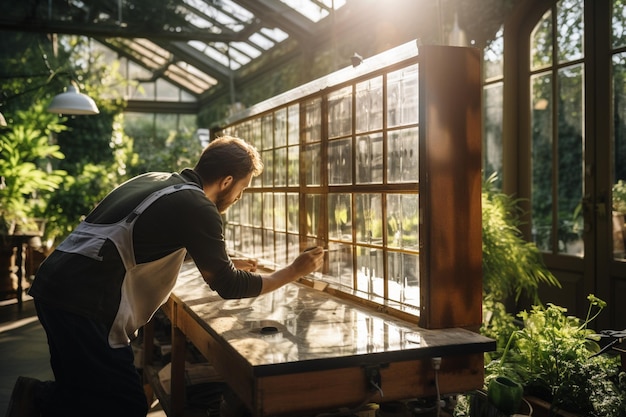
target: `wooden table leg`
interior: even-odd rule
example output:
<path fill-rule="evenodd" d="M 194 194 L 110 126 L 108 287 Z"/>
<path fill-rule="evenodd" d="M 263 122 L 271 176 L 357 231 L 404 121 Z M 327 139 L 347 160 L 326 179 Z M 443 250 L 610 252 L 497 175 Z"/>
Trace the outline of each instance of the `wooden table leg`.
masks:
<path fill-rule="evenodd" d="M 180 417 L 184 415 L 185 399 L 185 366 L 186 344 L 186 337 L 182 331 L 173 324 L 172 327 L 172 339 L 171 362 L 171 397 L 172 413 L 174 417 Z"/>
<path fill-rule="evenodd" d="M 150 406 L 154 398 L 154 391 L 150 379 L 147 374 L 149 369 L 153 364 L 154 334 L 154 323 L 151 319 L 143 328 L 143 355 L 142 362 L 144 391 L 148 405 Z"/>
<path fill-rule="evenodd" d="M 17 298 L 18 310 L 21 311 L 23 304 L 23 281 L 25 274 L 25 244 L 20 240 L 16 246 L 17 251 L 16 254 L 16 264 L 17 272 L 16 270 L 17 282 Z"/>

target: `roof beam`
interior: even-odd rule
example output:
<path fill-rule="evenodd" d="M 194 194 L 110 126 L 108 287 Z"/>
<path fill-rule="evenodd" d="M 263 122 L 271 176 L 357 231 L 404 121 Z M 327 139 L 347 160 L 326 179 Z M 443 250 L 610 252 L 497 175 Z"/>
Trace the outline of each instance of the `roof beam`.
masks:
<path fill-rule="evenodd" d="M 27 25 L 15 20 L 0 19 L 0 30 L 23 32 L 56 33 L 74 35 L 80 35 L 97 38 L 145 38 L 153 40 L 168 41 L 182 41 L 197 40 L 207 42 L 225 42 L 244 41 L 248 38 L 248 33 L 226 33 L 218 34 L 200 30 L 196 31 L 183 31 L 179 32 L 169 31 L 155 31 L 142 28 L 122 27 L 118 26 L 93 23 L 83 24 L 60 21 L 38 20 L 30 20 Z"/>
<path fill-rule="evenodd" d="M 228 82 L 233 75 L 233 71 L 184 42 L 173 42 L 165 44 L 160 42 L 154 42 L 163 48 L 168 50 L 173 53 L 177 60 L 186 62 L 202 71 L 203 71 L 220 81 L 224 82 Z"/>
<path fill-rule="evenodd" d="M 270 27 L 274 26 L 282 30 L 299 41 L 305 40 L 316 33 L 314 23 L 303 16 L 292 8 L 283 3 L 278 0 L 233 0 L 233 1 L 251 12 Z"/>

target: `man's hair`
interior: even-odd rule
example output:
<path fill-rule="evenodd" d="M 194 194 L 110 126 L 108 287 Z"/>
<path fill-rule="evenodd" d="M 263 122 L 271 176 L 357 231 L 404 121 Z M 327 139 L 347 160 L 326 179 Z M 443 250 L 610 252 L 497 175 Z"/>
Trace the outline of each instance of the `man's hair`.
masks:
<path fill-rule="evenodd" d="M 210 184 L 228 176 L 232 176 L 235 182 L 244 178 L 251 173 L 255 177 L 261 174 L 263 170 L 263 165 L 259 153 L 254 147 L 238 137 L 228 136 L 223 136 L 215 139 L 209 143 L 203 151 L 194 169 L 202 179 L 205 184 Z"/>

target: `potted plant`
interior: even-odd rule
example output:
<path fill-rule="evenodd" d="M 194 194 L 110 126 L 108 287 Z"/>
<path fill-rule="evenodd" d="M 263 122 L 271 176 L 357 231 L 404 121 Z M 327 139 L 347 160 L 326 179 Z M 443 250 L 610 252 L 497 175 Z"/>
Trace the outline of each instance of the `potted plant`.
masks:
<path fill-rule="evenodd" d="M 551 304 L 544 306 L 535 305 L 528 311 L 523 311 L 518 314 L 523 323 L 522 327 L 511 334 L 501 356 L 486 365 L 486 380 L 504 376 L 520 383 L 524 388 L 524 396 L 539 409 L 544 404 L 549 407 L 548 414 L 556 416 L 577 414 L 583 416 L 622 417 L 626 416 L 626 375 L 620 368 L 620 356 L 604 355 L 592 356 L 600 350 L 599 345 L 593 341 L 595 332 L 587 327 L 605 307 L 606 303 L 593 295 L 588 295 L 589 307 L 587 317 L 583 320 L 567 315 L 565 308 Z"/>

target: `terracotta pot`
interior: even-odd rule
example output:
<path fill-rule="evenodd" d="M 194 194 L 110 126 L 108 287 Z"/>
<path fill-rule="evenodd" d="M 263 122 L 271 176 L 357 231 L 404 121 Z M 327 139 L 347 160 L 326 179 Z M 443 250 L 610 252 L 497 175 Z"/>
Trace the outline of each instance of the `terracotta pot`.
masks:
<path fill-rule="evenodd" d="M 488 386 L 488 398 L 489 402 L 506 415 L 511 415 L 515 413 L 519 410 L 521 404 L 523 392 L 523 387 L 518 383 L 509 378 L 503 376 L 499 376 L 491 380 Z"/>

